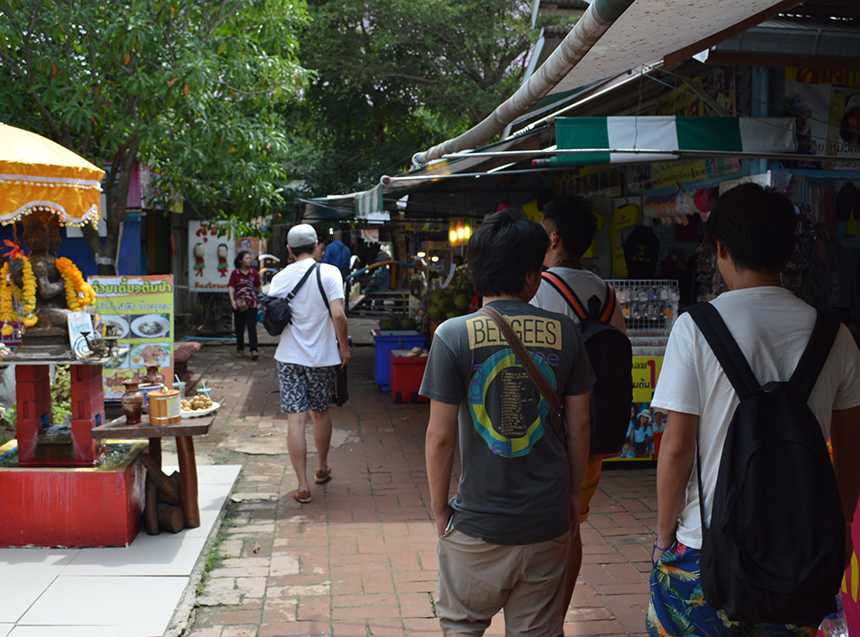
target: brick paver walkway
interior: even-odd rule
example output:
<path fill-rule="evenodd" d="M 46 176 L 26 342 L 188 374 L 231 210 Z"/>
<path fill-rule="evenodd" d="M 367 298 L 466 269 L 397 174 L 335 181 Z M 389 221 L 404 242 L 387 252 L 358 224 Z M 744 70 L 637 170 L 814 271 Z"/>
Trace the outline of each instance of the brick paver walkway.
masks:
<path fill-rule="evenodd" d="M 262 360 L 238 359 L 232 346 L 205 346 L 190 363 L 225 400 L 211 434 L 196 444 L 201 463 L 241 464 L 245 466 L 219 534 L 221 559 L 208 574 L 189 635 L 196 637 L 262 637 L 271 636 L 396 637 L 440 634 L 434 608 L 437 573 L 434 528 L 431 522 L 423 449 L 428 406 L 394 403 L 376 388 L 373 378 L 374 348 L 355 347 L 350 368 L 351 400 L 342 408 L 333 407 L 334 440 L 329 459 L 334 478 L 324 486 L 312 485 L 313 503 L 300 506 L 291 496 L 297 484 L 286 453 L 286 418 L 280 412 L 272 347 L 262 348 Z M 643 635 L 647 605 L 650 544 L 656 521 L 655 469 L 617 468 L 605 471 L 589 522 L 582 527 L 586 557 L 565 626 L 566 635 Z M 486 635 L 504 635 L 503 617 L 499 615 Z M 309 434 L 309 467 L 314 467 L 313 442 Z"/>

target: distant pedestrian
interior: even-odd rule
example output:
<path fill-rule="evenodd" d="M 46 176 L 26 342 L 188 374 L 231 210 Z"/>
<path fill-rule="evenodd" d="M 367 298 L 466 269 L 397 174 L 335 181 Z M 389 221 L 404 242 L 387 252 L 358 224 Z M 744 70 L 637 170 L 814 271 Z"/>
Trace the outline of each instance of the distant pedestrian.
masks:
<path fill-rule="evenodd" d="M 244 331 L 248 331 L 248 343 L 253 360 L 259 359 L 258 344 L 256 329 L 257 319 L 257 295 L 260 291 L 261 282 L 258 272 L 250 266 L 254 259 L 251 253 L 243 250 L 239 252 L 234 261 L 235 270 L 231 273 L 228 283 L 228 294 L 233 312 L 237 346 L 237 355 L 242 357 L 244 349 Z"/>
<path fill-rule="evenodd" d="M 350 249 L 342 240 L 342 230 L 335 230 L 333 233 L 333 241 L 326 246 L 325 253 L 321 263 L 334 265 L 340 270 L 344 281 L 349 274 L 351 255 Z"/>
<path fill-rule="evenodd" d="M 375 268 L 368 284 L 365 290 L 365 294 L 382 292 L 386 292 L 390 290 L 391 276 L 388 265 L 382 265 Z M 375 259 L 375 263 L 382 263 L 390 261 L 390 256 L 384 251 L 379 251 Z"/>
<path fill-rule="evenodd" d="M 279 379 L 281 411 L 288 416 L 288 452 L 299 485 L 292 496 L 300 503 L 309 503 L 312 498 L 306 474 L 307 448 L 305 436 L 306 414 L 311 414 L 318 457 L 318 468 L 315 474 L 315 483 L 327 483 L 333 470 L 327 461 L 332 432 L 331 420 L 328 408 L 334 386 L 337 367 L 346 365 L 350 357 L 347 319 L 344 310 L 343 281 L 337 268 L 328 264 L 318 264 L 313 257 L 320 250 L 316 232 L 308 223 L 292 227 L 288 233 L 287 248 L 296 261 L 276 274 L 272 281 L 268 296 L 286 297 L 307 273 L 308 277 L 291 302 L 292 322 L 283 331 L 275 354 Z M 326 306 L 323 293 L 329 301 L 330 313 Z"/>
<path fill-rule="evenodd" d="M 430 415 L 426 438 L 426 460 L 432 509 L 438 534 L 439 588 L 436 607 L 444 635 L 482 635 L 498 612 L 504 608 L 507 635 L 558 637 L 563 634 L 565 567 L 571 537 L 579 528 L 580 495 L 590 438 L 589 390 L 594 380 L 580 332 L 571 318 L 528 305 L 541 282 L 541 266 L 550 240 L 542 227 L 511 208 L 492 215 L 473 235 L 467 251 L 477 293 L 509 323 L 548 382 L 563 399 L 567 434 L 556 432 L 550 421 L 550 403 L 528 376 L 497 324 L 487 315 L 473 314 L 447 320 L 436 330 L 420 392 L 430 398 Z M 451 474 L 458 438 L 462 468 L 456 495 L 448 502 Z"/>

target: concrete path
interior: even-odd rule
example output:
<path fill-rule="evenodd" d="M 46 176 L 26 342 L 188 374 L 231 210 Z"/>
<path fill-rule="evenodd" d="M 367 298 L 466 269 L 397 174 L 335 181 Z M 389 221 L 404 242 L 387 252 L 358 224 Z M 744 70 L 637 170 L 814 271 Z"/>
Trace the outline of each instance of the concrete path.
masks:
<path fill-rule="evenodd" d="M 441 635 L 434 608 L 437 574 L 435 535 L 431 521 L 423 451 L 428 405 L 394 404 L 388 394 L 379 392 L 373 379 L 374 348 L 354 347 L 350 371 L 351 400 L 342 408 L 333 407 L 334 438 L 329 460 L 333 468 L 333 480 L 320 487 L 312 484 L 313 503 L 302 505 L 291 498 L 297 483 L 286 454 L 286 416 L 280 413 L 273 346 L 262 346 L 263 359 L 238 358 L 231 344 L 204 346 L 188 365 L 214 386 L 213 397 L 225 403 L 209 437 L 196 441 L 200 463 L 245 465 L 219 535 L 221 558 L 208 573 L 189 636 L 198 637 L 263 637 L 268 636 L 391 637 Z M 650 550 L 656 520 L 655 469 L 617 467 L 605 472 L 588 521 L 584 526 L 585 562 L 565 626 L 566 635 L 643 635 L 647 605 Z M 486 635 L 504 635 L 503 616 L 498 616 Z M 312 450 L 308 465 L 315 468 L 316 458 Z M 308 447 L 314 447 L 308 426 Z"/>

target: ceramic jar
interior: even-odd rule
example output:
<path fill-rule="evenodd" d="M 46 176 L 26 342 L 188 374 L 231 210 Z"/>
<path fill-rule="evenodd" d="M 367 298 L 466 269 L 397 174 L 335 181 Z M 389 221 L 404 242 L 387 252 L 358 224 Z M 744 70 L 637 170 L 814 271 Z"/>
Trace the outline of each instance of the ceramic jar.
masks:
<path fill-rule="evenodd" d="M 141 422 L 144 402 L 144 396 L 139 390 L 139 382 L 135 380 L 124 380 L 125 392 L 121 398 L 121 406 L 125 415 L 127 424 L 137 424 Z"/>
<path fill-rule="evenodd" d="M 157 364 L 153 364 L 145 363 L 145 365 L 147 372 L 140 384 L 161 386 L 164 381 L 164 376 L 158 372 L 159 368 Z"/>

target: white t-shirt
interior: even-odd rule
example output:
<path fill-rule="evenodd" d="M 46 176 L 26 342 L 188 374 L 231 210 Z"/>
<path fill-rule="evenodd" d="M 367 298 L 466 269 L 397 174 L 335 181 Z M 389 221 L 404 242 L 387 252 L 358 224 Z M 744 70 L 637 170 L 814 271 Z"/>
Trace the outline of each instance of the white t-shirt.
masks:
<path fill-rule="evenodd" d="M 312 367 L 326 367 L 341 364 L 334 327 L 319 288 L 316 273 L 312 273 L 305 282 L 291 302 L 292 322 L 282 333 L 274 358 L 278 361 Z M 286 297 L 315 262 L 311 257 L 290 265 L 275 275 L 268 294 L 273 297 Z M 321 282 L 330 302 L 344 298 L 342 274 L 334 265 L 319 264 Z"/>
<path fill-rule="evenodd" d="M 587 270 L 564 267 L 552 267 L 548 271 L 560 277 L 571 287 L 586 309 L 590 298 L 595 295 L 602 305 L 606 299 L 606 283 L 595 274 Z M 542 280 L 539 289 L 530 302 L 532 306 L 567 315 L 572 318 L 578 326 L 579 318 L 561 294 L 546 280 Z"/>
<path fill-rule="evenodd" d="M 706 521 L 710 523 L 715 486 L 722 452 L 728 428 L 739 401 L 738 397 L 707 342 L 690 316 L 683 313 L 672 329 L 652 405 L 664 412 L 670 410 L 699 416 L 699 450 L 702 463 Z M 727 292 L 712 301 L 751 367 L 759 383 L 789 380 L 811 336 L 816 314 L 813 308 L 781 287 L 756 287 Z M 860 405 L 860 355 L 850 331 L 843 325 L 840 329 L 822 372 L 813 389 L 808 403 L 822 429 L 825 438 L 829 438 L 832 411 L 848 409 Z M 701 549 L 701 527 L 696 466 L 694 461 L 676 534 L 678 541 L 692 548 Z"/>

